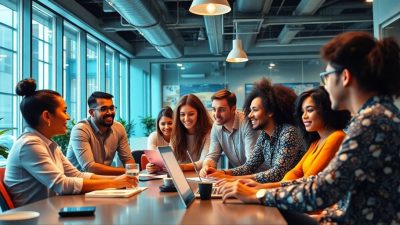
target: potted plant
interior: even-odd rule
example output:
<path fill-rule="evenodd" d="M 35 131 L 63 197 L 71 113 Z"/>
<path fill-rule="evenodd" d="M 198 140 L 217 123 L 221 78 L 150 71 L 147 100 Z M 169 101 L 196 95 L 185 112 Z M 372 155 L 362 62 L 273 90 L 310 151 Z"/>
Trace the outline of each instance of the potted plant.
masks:
<path fill-rule="evenodd" d="M 142 127 L 145 129 L 145 136 L 149 136 L 155 129 L 155 119 L 150 116 L 145 116 L 147 117 L 142 117 L 141 120 Z"/>
<path fill-rule="evenodd" d="M 128 139 L 133 135 L 134 135 L 135 131 L 134 133 L 134 128 L 135 124 L 133 120 L 131 121 L 127 121 L 121 118 L 118 118 L 116 121 L 122 124 L 125 128 L 127 135 Z"/>
<path fill-rule="evenodd" d="M 8 156 L 8 153 L 9 149 L 5 146 L 0 145 L 0 155 L 3 156 L 6 160 Z M 0 136 L 4 135 L 6 133 L 11 130 L 13 129 L 3 129 L 5 130 L 0 130 Z M 1 121 L 4 118 L 0 118 Z"/>
<path fill-rule="evenodd" d="M 76 124 L 74 120 L 71 120 L 67 126 L 67 131 L 65 134 L 56 136 L 52 138 L 60 147 L 64 155 L 66 155 L 66 153 L 68 146 L 70 138 L 71 131 L 73 126 Z"/>

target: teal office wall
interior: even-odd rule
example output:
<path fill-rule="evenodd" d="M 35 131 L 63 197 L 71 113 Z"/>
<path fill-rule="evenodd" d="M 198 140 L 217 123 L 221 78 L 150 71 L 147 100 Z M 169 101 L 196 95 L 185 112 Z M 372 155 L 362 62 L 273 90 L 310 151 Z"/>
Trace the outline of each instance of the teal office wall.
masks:
<path fill-rule="evenodd" d="M 130 62 L 130 90 L 128 94 L 130 101 L 130 119 L 134 121 L 135 125 L 135 136 L 144 136 L 144 131 L 141 125 L 140 120 L 143 116 L 149 115 L 149 97 L 148 93 L 150 88 L 149 75 L 149 64 L 143 62 L 139 60 L 131 59 Z"/>

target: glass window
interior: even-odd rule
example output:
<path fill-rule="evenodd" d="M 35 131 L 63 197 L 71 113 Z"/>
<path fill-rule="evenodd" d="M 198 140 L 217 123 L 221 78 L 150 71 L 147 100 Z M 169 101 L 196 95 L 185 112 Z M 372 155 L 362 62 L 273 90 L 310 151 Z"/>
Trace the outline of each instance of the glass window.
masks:
<path fill-rule="evenodd" d="M 63 95 L 66 102 L 68 108 L 68 112 L 71 118 L 78 122 L 79 118 L 78 109 L 79 104 L 78 99 L 78 93 L 80 92 L 78 82 L 79 78 L 78 69 L 78 50 L 79 30 L 70 24 L 65 22 L 64 25 L 63 48 Z"/>
<path fill-rule="evenodd" d="M 119 72 L 120 70 L 119 77 L 120 84 L 119 82 L 120 89 L 119 87 L 120 94 L 120 98 L 119 111 L 121 118 L 125 119 L 125 120 L 129 119 L 128 108 L 129 110 L 129 102 L 128 95 L 125 93 L 128 93 L 128 86 L 129 82 L 128 77 L 128 58 L 127 58 L 122 55 L 120 55 L 120 67 Z"/>
<path fill-rule="evenodd" d="M 9 134 L 17 135 L 18 120 L 20 116 L 18 104 L 16 95 L 14 93 L 15 84 L 19 81 L 18 74 L 18 68 L 17 64 L 18 56 L 18 22 L 17 1 L 13 0 L 3 1 L 0 4 L 0 81 L 0 130 L 5 129 L 13 129 L 13 132 L 9 132 Z"/>
<path fill-rule="evenodd" d="M 87 96 L 90 96 L 93 92 L 98 91 L 100 90 L 99 77 L 99 69 L 98 63 L 99 63 L 98 59 L 99 55 L 99 42 L 94 38 L 88 35 L 87 38 Z"/>
<path fill-rule="evenodd" d="M 106 92 L 114 95 L 115 97 L 114 86 L 114 81 L 115 83 L 114 74 L 114 50 L 108 47 L 106 47 L 106 68 L 105 72 L 106 78 Z"/>
<path fill-rule="evenodd" d="M 37 5 L 34 4 L 32 18 L 32 75 L 37 81 L 38 89 L 51 89 L 55 90 L 55 79 L 53 69 L 53 45 L 54 47 L 53 39 L 55 18 L 47 11 Z"/>

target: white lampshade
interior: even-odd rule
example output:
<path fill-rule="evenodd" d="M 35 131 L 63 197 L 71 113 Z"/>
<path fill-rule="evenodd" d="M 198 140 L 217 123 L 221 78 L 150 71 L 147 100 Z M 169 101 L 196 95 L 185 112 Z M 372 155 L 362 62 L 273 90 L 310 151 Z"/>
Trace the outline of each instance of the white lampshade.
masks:
<path fill-rule="evenodd" d="M 243 49 L 242 46 L 242 41 L 239 39 L 234 39 L 233 41 L 233 45 L 232 49 L 229 53 L 226 60 L 227 62 L 231 62 L 236 63 L 249 61 L 247 55 Z"/>
<path fill-rule="evenodd" d="M 193 0 L 193 1 L 190 7 L 189 11 L 194 14 L 206 16 L 213 16 L 225 14 L 231 11 L 231 8 L 227 0 Z"/>

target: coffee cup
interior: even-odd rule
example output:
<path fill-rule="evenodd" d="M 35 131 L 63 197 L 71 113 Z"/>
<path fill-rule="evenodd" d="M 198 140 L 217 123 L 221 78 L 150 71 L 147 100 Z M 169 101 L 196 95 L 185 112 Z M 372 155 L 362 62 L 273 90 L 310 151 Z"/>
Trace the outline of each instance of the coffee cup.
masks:
<path fill-rule="evenodd" d="M 164 186 L 169 187 L 174 187 L 174 184 L 172 178 L 166 177 L 168 178 L 163 178 L 163 182 Z"/>
<path fill-rule="evenodd" d="M 203 200 L 207 200 L 211 199 L 212 189 L 213 186 L 212 183 L 206 182 L 199 182 L 198 185 L 200 195 L 200 199 Z"/>

